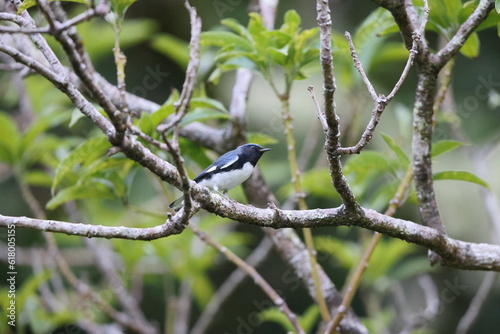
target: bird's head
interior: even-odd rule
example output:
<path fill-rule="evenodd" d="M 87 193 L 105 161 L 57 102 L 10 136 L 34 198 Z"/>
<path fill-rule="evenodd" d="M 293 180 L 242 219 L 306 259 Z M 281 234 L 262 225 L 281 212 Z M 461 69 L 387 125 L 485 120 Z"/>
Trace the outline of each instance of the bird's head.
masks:
<path fill-rule="evenodd" d="M 239 152 L 239 156 L 250 162 L 255 166 L 257 162 L 263 154 L 267 151 L 272 150 L 269 148 L 265 148 L 261 146 L 256 144 L 250 143 L 251 144 L 246 144 L 241 146 L 237 149 Z"/>

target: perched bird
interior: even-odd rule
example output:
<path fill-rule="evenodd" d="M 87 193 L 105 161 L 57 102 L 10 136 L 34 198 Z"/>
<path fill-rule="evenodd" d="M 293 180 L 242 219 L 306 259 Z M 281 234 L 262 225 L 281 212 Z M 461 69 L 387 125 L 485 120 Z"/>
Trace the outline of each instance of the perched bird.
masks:
<path fill-rule="evenodd" d="M 212 189 L 225 195 L 231 189 L 239 185 L 249 178 L 258 161 L 265 152 L 270 150 L 270 148 L 264 148 L 256 144 L 251 143 L 240 146 L 234 150 L 228 152 L 224 154 L 194 178 L 194 182 Z M 169 204 L 169 207 L 178 210 L 182 207 L 183 196 Z"/>

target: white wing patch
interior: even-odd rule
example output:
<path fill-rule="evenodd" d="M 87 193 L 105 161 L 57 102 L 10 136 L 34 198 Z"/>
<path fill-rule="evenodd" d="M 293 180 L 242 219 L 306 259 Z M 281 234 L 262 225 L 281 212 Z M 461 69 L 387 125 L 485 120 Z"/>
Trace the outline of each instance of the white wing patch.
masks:
<path fill-rule="evenodd" d="M 217 169 L 217 166 L 212 166 L 212 167 L 205 171 L 205 173 L 209 173 Z"/>
<path fill-rule="evenodd" d="M 252 163 L 246 163 L 242 169 L 235 170 L 224 173 L 220 173 L 214 174 L 211 178 L 202 180 L 199 184 L 219 191 L 224 191 L 229 190 L 237 186 L 245 181 L 252 174 L 253 168 Z"/>
<path fill-rule="evenodd" d="M 239 158 L 237 155 L 236 157 L 224 165 L 219 168 L 223 169 L 226 168 L 230 166 L 236 162 L 237 162 Z"/>

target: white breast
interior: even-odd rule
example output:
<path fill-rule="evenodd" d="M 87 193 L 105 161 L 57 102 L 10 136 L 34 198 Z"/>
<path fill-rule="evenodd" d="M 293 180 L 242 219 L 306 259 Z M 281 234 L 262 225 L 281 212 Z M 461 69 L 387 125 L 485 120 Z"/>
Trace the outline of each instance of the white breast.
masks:
<path fill-rule="evenodd" d="M 252 173 L 253 169 L 252 164 L 247 162 L 243 165 L 242 169 L 226 172 L 215 174 L 209 179 L 206 179 L 200 182 L 199 184 L 210 188 L 219 191 L 226 191 L 231 189 L 239 185 L 249 178 Z"/>

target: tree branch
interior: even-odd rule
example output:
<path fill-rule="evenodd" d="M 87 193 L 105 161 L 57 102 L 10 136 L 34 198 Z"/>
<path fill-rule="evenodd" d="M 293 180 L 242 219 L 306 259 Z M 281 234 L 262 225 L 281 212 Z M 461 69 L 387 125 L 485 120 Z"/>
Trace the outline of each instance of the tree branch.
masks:
<path fill-rule="evenodd" d="M 219 287 L 216 293 L 213 295 L 208 303 L 201 312 L 201 314 L 191 329 L 191 334 L 205 334 L 209 326 L 214 320 L 222 305 L 235 291 L 241 284 L 247 275 L 244 270 L 238 266 L 225 280 Z M 244 261 L 250 266 L 257 268 L 268 256 L 273 245 L 271 238 L 265 236 L 260 243 Z"/>
<path fill-rule="evenodd" d="M 115 146 L 121 140 L 125 129 L 125 125 L 118 109 L 106 95 L 102 89 L 94 82 L 93 77 L 94 69 L 87 56 L 82 54 L 75 41 L 68 33 L 68 31 L 62 31 L 61 33 L 54 36 L 61 45 L 68 57 L 76 74 L 82 81 L 97 102 L 104 110 L 110 119 L 116 130 L 112 136 L 108 136 L 108 140 Z M 44 15 L 50 26 L 57 27 L 60 23 L 56 18 L 52 10 L 46 0 L 37 0 L 40 10 Z"/>
<path fill-rule="evenodd" d="M 369 142 L 373 138 L 373 133 L 380 120 L 382 114 L 389 102 L 393 99 L 405 80 L 413 64 L 414 59 L 418 53 L 417 49 L 420 41 L 424 35 L 425 27 L 428 21 L 429 9 L 427 0 L 424 0 L 424 14 L 419 28 L 412 33 L 412 44 L 406 64 L 400 76 L 400 77 L 387 97 L 382 94 L 377 94 L 373 86 L 367 76 L 360 61 L 359 60 L 354 47 L 351 36 L 348 32 L 344 33 L 350 48 L 352 58 L 355 66 L 362 78 L 374 103 L 374 107 L 372 111 L 370 120 L 358 143 L 354 146 L 345 148 L 339 147 L 337 152 L 341 154 L 358 154 Z"/>
<path fill-rule="evenodd" d="M 37 34 L 44 33 L 53 35 L 61 33 L 61 32 L 88 20 L 94 17 L 101 17 L 109 12 L 109 6 L 104 2 L 98 4 L 95 8 L 91 8 L 80 14 L 72 18 L 67 20 L 56 27 L 56 28 L 48 26 L 49 27 L 35 28 L 23 28 L 17 29 L 12 27 L 4 26 L 0 26 L 0 33 L 7 33 L 11 34 L 15 33 L 28 34 Z M 19 20 L 20 16 L 11 14 L 1 13 L 0 20 L 7 20 L 15 22 L 18 24 L 21 22 Z M 3 15 L 11 15 L 15 18 L 12 20 L 7 18 Z"/>
<path fill-rule="evenodd" d="M 332 24 L 328 0 L 317 0 L 317 22 L 320 28 L 320 60 L 322 69 L 323 77 L 324 114 L 328 128 L 324 129 L 326 137 L 325 149 L 328 158 L 332 183 L 335 188 L 340 195 L 347 210 L 352 211 L 357 211 L 359 206 L 345 177 L 342 170 L 342 166 L 338 152 L 340 145 L 339 136 L 340 138 L 340 130 L 339 119 L 336 113 L 334 95 L 336 88 L 335 79 L 333 69 L 333 60 L 331 46 L 331 28 Z"/>
<path fill-rule="evenodd" d="M 179 99 L 175 104 L 175 115 L 165 124 L 160 124 L 156 129 L 161 133 L 179 124 L 189 109 L 189 104 L 192 97 L 196 81 L 196 76 L 200 61 L 199 51 L 200 43 L 201 29 L 202 23 L 200 18 L 197 14 L 196 9 L 190 5 L 188 0 L 185 0 L 185 6 L 189 12 L 190 16 L 191 36 L 189 47 L 190 50 L 189 61 L 186 71 L 186 75 Z"/>
<path fill-rule="evenodd" d="M 109 138 L 114 137 L 115 131 L 111 123 L 95 109 L 93 105 L 85 99 L 85 98 L 75 86 L 67 81 L 67 78 L 59 75 L 46 67 L 33 58 L 27 56 L 16 49 L 0 42 L 0 51 L 10 56 L 18 62 L 34 70 L 39 74 L 43 76 L 47 79 L 57 88 L 67 95 L 79 110 L 88 117 L 92 122 L 98 126 L 105 135 Z"/>
<path fill-rule="evenodd" d="M 488 14 L 495 6 L 495 0 L 481 0 L 477 7 L 467 20 L 463 23 L 455 34 L 447 44 L 436 54 L 431 57 L 431 59 L 435 66 L 440 69 L 457 53 L 464 44 L 467 39 L 479 25 L 479 24 L 485 20 Z"/>
<path fill-rule="evenodd" d="M 251 277 L 254 281 L 267 295 L 271 300 L 288 319 L 298 334 L 305 334 L 304 330 L 302 329 L 297 320 L 297 316 L 291 311 L 286 302 L 272 287 L 257 271 L 253 266 L 249 265 L 234 253 L 214 240 L 195 226 L 191 224 L 189 228 L 203 241 L 223 254 L 228 260 L 232 262 L 244 271 L 247 275 Z"/>
<path fill-rule="evenodd" d="M 199 202 L 202 208 L 217 215 L 244 223 L 265 227 L 278 228 L 290 227 L 294 228 L 336 226 L 356 226 L 364 228 L 426 247 L 434 251 L 443 258 L 442 265 L 463 269 L 500 271 L 500 246 L 481 243 L 471 243 L 450 238 L 429 227 L 420 225 L 413 222 L 387 216 L 370 209 L 362 208 L 363 216 L 346 212 L 342 207 L 327 209 L 303 210 L 280 210 L 276 208 L 261 209 L 248 205 L 241 204 L 229 199 L 213 194 L 207 189 L 198 185 L 192 185 L 192 198 Z M 91 237 L 118 238 L 136 240 L 153 240 L 181 232 L 183 227 L 179 228 L 175 223 L 175 219 L 165 224 L 149 228 L 134 228 L 79 224 L 49 220 L 42 220 L 23 217 L 12 217 L 0 215 L 0 226 L 6 227 L 13 223 L 16 227 Z"/>

